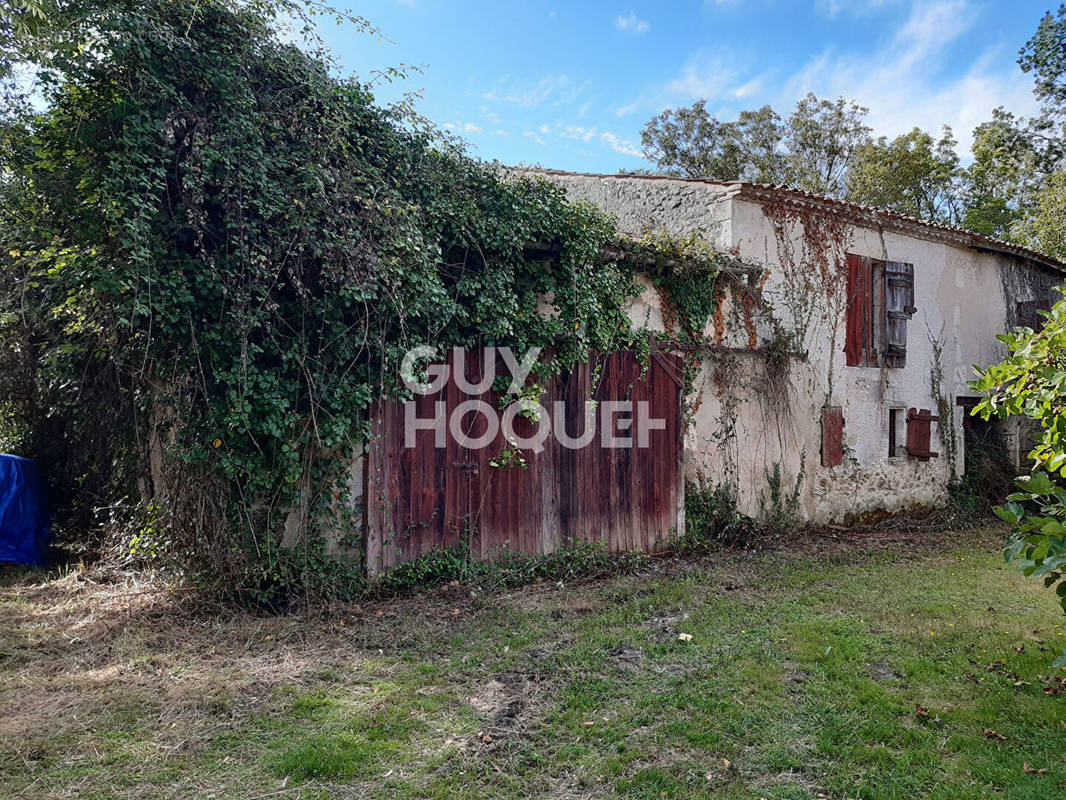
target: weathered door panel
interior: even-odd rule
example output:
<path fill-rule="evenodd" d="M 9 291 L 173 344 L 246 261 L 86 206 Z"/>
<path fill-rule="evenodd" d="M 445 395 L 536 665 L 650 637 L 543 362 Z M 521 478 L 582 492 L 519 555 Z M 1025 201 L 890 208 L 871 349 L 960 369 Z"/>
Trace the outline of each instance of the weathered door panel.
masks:
<path fill-rule="evenodd" d="M 572 542 L 603 541 L 610 550 L 653 550 L 679 529 L 683 515 L 683 427 L 679 359 L 659 352 L 646 368 L 629 352 L 619 351 L 579 365 L 547 382 L 541 403 L 549 413 L 545 423 L 576 439 L 586 431 L 586 400 L 594 402 L 596 434 L 587 446 L 576 449 L 563 446 L 551 432 L 540 453 L 521 449 L 527 468 L 502 469 L 489 465 L 508 445 L 499 431 L 487 447 L 473 447 L 471 440 L 485 434 L 488 423 L 482 414 L 466 414 L 457 427 L 459 438 L 448 427 L 452 411 L 468 400 L 480 400 L 497 409 L 500 395 L 492 390 L 482 395 L 461 390 L 453 376 L 438 394 L 414 398 L 414 411 L 420 420 L 434 417 L 436 401 L 445 401 L 445 447 L 436 447 L 438 432 L 428 429 L 416 432 L 412 447 L 405 447 L 405 410 L 402 401 L 382 401 L 374 409 L 368 453 L 366 554 L 368 574 L 374 575 L 437 548 L 448 548 L 464 541 L 477 558 L 490 559 L 507 550 L 527 554 L 548 553 Z M 647 403 L 644 415 L 663 420 L 666 429 L 648 431 L 647 447 L 604 447 L 601 432 L 604 404 L 622 400 Z M 615 413 L 615 436 L 638 438 L 632 414 Z M 479 383 L 485 367 L 473 351 L 467 354 L 466 374 L 471 383 Z M 514 429 L 519 436 L 532 435 L 535 424 L 519 416 Z M 556 400 L 566 409 L 563 421 L 554 418 Z M 505 372 L 502 361 L 497 364 L 497 376 Z M 628 431 L 618 421 L 631 419 Z"/>

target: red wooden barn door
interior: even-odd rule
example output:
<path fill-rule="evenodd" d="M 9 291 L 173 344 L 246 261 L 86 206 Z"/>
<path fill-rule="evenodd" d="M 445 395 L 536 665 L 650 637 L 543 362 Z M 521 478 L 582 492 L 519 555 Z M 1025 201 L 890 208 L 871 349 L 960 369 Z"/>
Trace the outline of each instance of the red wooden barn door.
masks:
<path fill-rule="evenodd" d="M 679 359 L 658 353 L 645 368 L 630 352 L 618 351 L 581 365 L 547 382 L 540 403 L 549 413 L 544 423 L 551 430 L 540 452 L 521 447 L 525 468 L 492 466 L 505 450 L 514 450 L 499 430 L 486 447 L 475 446 L 490 424 L 483 413 L 468 413 L 452 419 L 464 401 L 480 400 L 498 410 L 499 394 L 464 391 L 453 375 L 438 394 L 416 397 L 410 410 L 397 401 L 383 401 L 374 408 L 367 458 L 366 568 L 371 576 L 436 549 L 464 543 L 475 558 L 490 559 L 504 552 L 549 553 L 573 541 L 603 541 L 611 550 L 651 550 L 679 529 L 683 504 L 683 423 Z M 647 418 L 662 420 L 662 429 L 648 429 L 646 446 L 640 447 L 635 414 L 624 410 L 612 415 L 616 438 L 632 437 L 634 447 L 606 447 L 602 432 L 604 410 L 615 401 L 628 401 Z M 406 447 L 405 414 L 431 421 L 444 401 L 444 447 L 438 447 L 440 433 L 428 427 L 417 431 Z M 589 399 L 596 429 L 589 445 L 576 449 L 563 445 L 555 435 L 555 425 L 573 440 L 586 432 Z M 466 380 L 477 385 L 486 368 L 476 350 L 466 356 Z M 518 436 L 532 436 L 536 424 L 519 416 L 513 426 Z M 507 374 L 500 360 L 495 374 Z"/>

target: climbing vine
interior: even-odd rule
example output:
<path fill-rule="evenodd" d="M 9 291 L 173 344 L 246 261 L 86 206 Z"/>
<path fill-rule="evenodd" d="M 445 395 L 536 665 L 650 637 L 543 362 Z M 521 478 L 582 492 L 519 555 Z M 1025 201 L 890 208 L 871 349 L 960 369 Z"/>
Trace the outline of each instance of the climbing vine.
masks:
<path fill-rule="evenodd" d="M 722 283 L 726 282 L 721 269 L 726 260 L 723 255 L 713 250 L 701 231 L 693 231 L 685 237 L 674 237 L 663 231 L 649 231 L 634 240 L 649 257 L 645 270 L 660 293 L 664 327 L 669 335 L 688 343 L 701 341 L 708 320 L 720 304 Z"/>
<path fill-rule="evenodd" d="M 812 327 L 818 322 L 827 325 L 834 338 L 847 304 L 847 263 L 846 254 L 851 226 L 843 216 L 821 213 L 816 210 L 789 203 L 779 198 L 761 204 L 773 232 L 781 278 L 780 302 L 787 314 L 792 335 L 797 347 L 807 348 Z M 831 351 L 836 350 L 834 341 Z"/>
<path fill-rule="evenodd" d="M 943 358 L 944 344 L 941 339 L 930 335 L 929 339 L 932 349 L 932 360 L 930 368 L 930 392 L 937 404 L 938 428 L 942 454 L 949 467 L 949 474 L 953 476 L 955 472 L 957 453 L 957 440 L 955 418 L 954 398 L 944 390 L 944 375 Z"/>
<path fill-rule="evenodd" d="M 807 351 L 816 330 L 821 329 L 828 333 L 829 344 L 824 403 L 832 403 L 834 388 L 837 339 L 848 304 L 847 289 L 848 283 L 847 253 L 851 232 L 851 226 L 843 215 L 829 214 L 782 197 L 762 202 L 762 208 L 773 234 L 781 280 L 774 299 L 783 308 L 785 320 L 775 324 L 767 364 L 767 381 L 778 401 L 774 407 L 791 408 L 791 404 L 783 401 L 792 391 L 787 361 L 773 355 L 782 351 Z M 788 416 L 776 415 L 767 422 L 777 421 L 782 448 L 785 432 L 779 421 Z"/>
<path fill-rule="evenodd" d="M 107 506 L 110 519 L 125 520 L 137 553 L 169 554 L 202 578 L 268 598 L 278 586 L 330 592 L 352 585 L 358 557 L 338 563 L 326 543 L 357 549 L 352 466 L 366 446 L 375 402 L 407 395 L 398 373 L 403 355 L 416 346 L 543 348 L 526 393 L 506 399 L 532 407 L 544 379 L 594 354 L 630 347 L 646 365 L 653 346 L 690 345 L 690 367 L 734 325 L 754 349 L 768 308 L 750 268 L 733 255 L 717 253 L 702 236 L 622 239 L 609 219 L 588 204 L 567 202 L 563 189 L 533 176 L 508 177 L 474 158 L 403 104 L 385 109 L 375 102 L 372 83 L 341 77 L 313 38 L 299 47 L 275 32 L 275 18 L 302 13 L 290 0 L 204 0 L 194 5 L 167 0 L 91 0 L 57 7 L 55 17 L 12 47 L 39 78 L 39 103 L 8 95 L 0 129 L 0 378 L 4 443 L 40 460 L 54 480 L 59 505 Z M 626 309 L 639 290 L 636 273 L 647 274 L 665 299 L 666 343 L 634 330 Z M 522 468 L 521 453 L 504 451 L 496 456 L 497 469 Z M 713 320 L 714 342 L 703 337 Z"/>
<path fill-rule="evenodd" d="M 327 589 L 340 579 L 320 543 L 345 491 L 353 458 L 365 444 L 372 402 L 405 392 L 398 378 L 400 358 L 413 346 L 509 345 L 516 353 L 536 346 L 551 354 L 537 368 L 546 375 L 595 351 L 610 351 L 634 339 L 624 305 L 635 293 L 632 268 L 602 255 L 615 233 L 612 223 L 589 205 L 567 202 L 561 189 L 539 178 L 505 179 L 403 107 L 381 108 L 367 83 L 339 77 L 315 43 L 301 49 L 276 35 L 274 13 L 297 8 L 288 2 L 98 0 L 68 7 L 19 54 L 42 75 L 42 108 L 11 103 L 0 132 L 0 290 L 1 382 L 33 388 L 5 396 L 3 412 L 19 450 L 42 461 L 62 487 L 80 487 L 90 502 L 157 508 L 150 532 L 186 565 L 231 585 L 263 587 L 280 583 Z M 313 522 L 294 548 L 286 523 L 295 507 Z M 548 242 L 551 258 L 530 244 Z"/>

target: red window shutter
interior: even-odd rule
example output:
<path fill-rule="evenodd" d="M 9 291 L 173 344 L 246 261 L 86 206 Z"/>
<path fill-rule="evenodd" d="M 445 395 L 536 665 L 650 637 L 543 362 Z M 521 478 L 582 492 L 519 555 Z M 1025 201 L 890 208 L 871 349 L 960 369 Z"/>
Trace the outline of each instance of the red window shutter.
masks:
<path fill-rule="evenodd" d="M 939 453 L 930 451 L 931 435 L 931 422 L 939 422 L 939 417 L 932 415 L 928 409 L 917 410 L 911 407 L 908 412 L 907 423 L 907 440 L 908 458 L 916 459 L 924 462 L 932 458 L 938 457 Z"/>
<path fill-rule="evenodd" d="M 848 272 L 845 341 L 845 365 L 850 366 L 861 366 L 865 364 L 867 356 L 872 350 L 872 319 L 871 262 L 869 258 L 848 254 L 847 259 Z"/>
<path fill-rule="evenodd" d="M 822 430 L 822 466 L 836 466 L 843 463 L 843 422 L 842 409 L 838 407 L 827 407 L 822 408 L 821 424 Z"/>
<path fill-rule="evenodd" d="M 885 262 L 885 342 L 884 363 L 886 367 L 901 368 L 906 364 L 907 321 L 916 310 L 914 303 L 914 265 L 898 262 Z"/>

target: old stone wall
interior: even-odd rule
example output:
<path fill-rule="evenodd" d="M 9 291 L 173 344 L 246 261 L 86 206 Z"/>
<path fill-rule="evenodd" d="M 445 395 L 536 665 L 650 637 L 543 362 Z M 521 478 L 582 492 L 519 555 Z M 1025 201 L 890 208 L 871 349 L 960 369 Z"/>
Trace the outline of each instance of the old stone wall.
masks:
<path fill-rule="evenodd" d="M 847 522 L 944 502 L 948 481 L 964 469 L 960 396 L 973 395 L 966 385 L 973 375 L 973 365 L 990 365 L 1004 355 L 996 336 L 1014 323 L 1015 302 L 1038 298 L 1059 281 L 1056 275 L 1013 256 L 959 246 L 932 230 L 928 237 L 848 223 L 828 225 L 821 237 L 834 239 L 837 252 L 914 264 L 915 313 L 908 322 L 906 364 L 900 368 L 844 366 L 844 307 L 831 275 L 813 288 L 813 310 L 804 324 L 793 318 L 795 286 L 786 279 L 789 258 L 813 271 L 819 262 L 801 215 L 783 226 L 763 201 L 744 198 L 734 186 L 663 179 L 545 173 L 565 187 L 571 197 L 589 200 L 616 216 L 622 230 L 634 234 L 660 229 L 682 237 L 698 229 L 719 249 L 768 266 L 764 292 L 782 326 L 803 335 L 794 348 L 807 354 L 771 371 L 758 353 L 744 352 L 745 335 L 725 343 L 738 347 L 706 354 L 689 400 L 694 415 L 686 437 L 686 471 L 692 476 L 732 486 L 745 513 L 760 515 L 766 501 L 767 477 L 776 467 L 787 489 L 800 480 L 800 516 L 814 523 Z M 930 445 L 941 457 L 922 462 L 889 450 L 890 409 L 902 420 L 909 408 L 946 412 L 934 427 Z M 844 417 L 844 461 L 840 466 L 821 466 L 821 408 L 839 406 Z M 650 283 L 630 311 L 635 325 L 662 331 L 661 299 Z M 710 343 L 716 340 L 713 319 L 704 333 Z M 906 441 L 905 426 L 898 433 Z"/>

